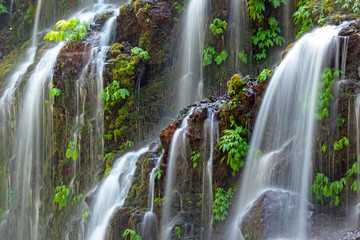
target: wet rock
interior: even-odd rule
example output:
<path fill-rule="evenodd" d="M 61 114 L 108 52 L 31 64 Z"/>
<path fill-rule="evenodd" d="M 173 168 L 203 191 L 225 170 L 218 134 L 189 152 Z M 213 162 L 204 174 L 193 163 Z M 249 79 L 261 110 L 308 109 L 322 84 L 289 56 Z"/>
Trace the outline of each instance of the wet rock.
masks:
<path fill-rule="evenodd" d="M 352 23 L 347 27 L 343 29 L 339 32 L 339 36 L 350 36 L 354 33 L 358 31 L 360 28 L 360 26 L 358 22 L 353 22 L 355 23 Z"/>
<path fill-rule="evenodd" d="M 240 226 L 242 231 L 243 235 L 248 234 L 250 237 L 250 239 L 266 239 L 279 237 L 279 233 L 281 234 L 280 237 L 287 237 L 291 238 L 291 233 L 286 230 L 291 229 L 291 224 L 288 220 L 293 216 L 295 206 L 294 205 L 294 201 L 297 196 L 296 196 L 289 192 L 285 192 L 277 190 L 268 190 L 259 196 L 250 209 L 246 214 L 243 219 Z"/>
<path fill-rule="evenodd" d="M 123 239 L 122 235 L 127 228 L 135 230 L 138 233 L 140 233 L 140 226 L 142 218 L 143 215 L 142 215 L 137 211 L 130 208 L 122 208 L 118 210 L 117 210 L 111 220 L 107 230 L 106 237 L 105 239 L 114 240 L 121 240 Z"/>
<path fill-rule="evenodd" d="M 178 126 L 177 121 L 173 121 L 166 128 L 161 131 L 159 136 L 160 138 L 161 143 L 165 151 L 167 151 L 169 150 L 171 141 L 173 137 L 174 133 L 176 130 Z"/>
<path fill-rule="evenodd" d="M 149 62 L 151 64 L 157 64 L 166 61 L 165 54 L 169 50 L 167 45 L 163 43 L 169 38 L 171 29 L 173 25 L 173 20 L 171 10 L 169 4 L 163 1 L 150 2 L 148 1 L 140 0 L 127 5 L 126 5 L 120 9 L 120 14 L 117 20 L 117 31 L 118 35 L 117 38 L 120 42 L 128 40 L 131 45 L 140 47 L 149 52 L 150 57 Z"/>

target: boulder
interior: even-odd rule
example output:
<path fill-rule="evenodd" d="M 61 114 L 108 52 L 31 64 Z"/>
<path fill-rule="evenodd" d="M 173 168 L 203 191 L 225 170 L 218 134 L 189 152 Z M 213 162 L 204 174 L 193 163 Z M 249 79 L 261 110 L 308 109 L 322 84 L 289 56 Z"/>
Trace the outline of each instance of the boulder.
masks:
<path fill-rule="evenodd" d="M 292 234 L 291 229 L 297 229 L 293 227 L 294 221 L 294 215 L 295 201 L 298 196 L 291 193 L 278 190 L 267 190 L 259 196 L 245 215 L 240 224 L 241 231 L 244 236 L 246 235 L 250 237 L 250 239 L 267 239 L 280 237 L 291 238 Z"/>

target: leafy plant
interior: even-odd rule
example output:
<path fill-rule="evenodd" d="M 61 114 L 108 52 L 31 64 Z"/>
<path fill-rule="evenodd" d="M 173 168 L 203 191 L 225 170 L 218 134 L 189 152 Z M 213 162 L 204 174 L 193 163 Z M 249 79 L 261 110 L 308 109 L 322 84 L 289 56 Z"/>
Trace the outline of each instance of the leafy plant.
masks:
<path fill-rule="evenodd" d="M 228 56 L 228 52 L 226 50 L 222 50 L 219 54 L 215 51 L 214 47 L 207 47 L 203 52 L 203 66 L 206 66 L 212 64 L 214 60 L 218 66 L 220 64 L 226 60 Z"/>
<path fill-rule="evenodd" d="M 329 116 L 329 112 L 328 107 L 330 106 L 330 102 L 333 98 L 332 92 L 331 92 L 336 78 L 340 77 L 341 72 L 340 70 L 336 70 L 332 68 L 328 67 L 324 69 L 324 70 L 321 77 L 321 81 L 319 82 L 317 100 L 317 110 L 315 116 L 316 120 L 321 120 L 328 117 Z"/>
<path fill-rule="evenodd" d="M 125 150 L 125 149 L 132 148 L 135 146 L 133 142 L 128 140 L 127 142 L 126 140 L 126 142 L 122 144 L 118 147 L 121 152 Z"/>
<path fill-rule="evenodd" d="M 241 61 L 245 64 L 247 64 L 248 59 L 247 58 L 247 54 L 242 50 L 243 51 L 239 51 L 238 56 Z"/>
<path fill-rule="evenodd" d="M 103 161 L 105 161 L 110 158 L 116 154 L 115 152 L 111 152 L 106 154 L 105 155 Z"/>
<path fill-rule="evenodd" d="M 192 153 L 191 159 L 193 163 L 193 167 L 194 169 L 196 168 L 198 164 L 197 165 L 197 160 L 200 156 L 200 154 L 201 153 L 194 151 Z"/>
<path fill-rule="evenodd" d="M 123 238 L 125 239 L 136 240 L 140 240 L 142 239 L 140 235 L 137 234 L 135 230 L 130 229 L 126 229 L 122 235 Z"/>
<path fill-rule="evenodd" d="M 213 206 L 214 220 L 224 221 L 226 218 L 228 214 L 228 212 L 227 211 L 231 203 L 232 198 L 234 194 L 234 190 L 231 188 L 230 187 L 226 193 L 223 188 L 217 188 L 216 190 L 215 199 L 213 203 Z"/>
<path fill-rule="evenodd" d="M 10 206 L 17 197 L 17 194 L 15 189 L 7 188 L 6 192 L 7 200 L 7 201 Z"/>
<path fill-rule="evenodd" d="M 334 145 L 333 147 L 335 151 L 336 151 L 340 150 L 344 148 L 344 146 L 349 146 L 350 143 L 349 142 L 348 138 L 344 137 L 338 141 L 336 141 L 335 140 Z"/>
<path fill-rule="evenodd" d="M 154 204 L 158 206 L 158 207 L 162 207 L 164 205 L 165 201 L 165 197 L 163 198 L 155 198 L 154 200 Z"/>
<path fill-rule="evenodd" d="M 134 56 L 138 55 L 139 56 L 145 60 L 147 60 L 149 57 L 149 55 L 147 51 L 145 51 L 142 49 L 138 47 L 135 47 L 131 49 L 131 55 Z"/>
<path fill-rule="evenodd" d="M 110 100 L 114 102 L 118 102 L 122 99 L 125 99 L 127 95 L 128 96 L 129 96 L 129 92 L 127 89 L 121 88 L 120 89 L 120 84 L 118 81 L 114 80 L 112 83 L 108 84 L 104 90 L 103 94 L 102 99 L 104 102 L 109 102 Z"/>
<path fill-rule="evenodd" d="M 161 177 L 163 173 L 163 172 L 159 167 L 157 170 L 156 168 L 155 177 L 156 178 L 159 180 Z"/>
<path fill-rule="evenodd" d="M 50 86 L 49 96 L 50 100 L 52 100 L 56 97 L 54 96 L 59 96 L 61 92 L 62 91 L 58 88 L 54 88 L 54 85 L 51 81 Z M 50 102 L 46 100 L 45 104 L 46 103 L 47 106 L 49 103 Z"/>
<path fill-rule="evenodd" d="M 216 35 L 223 34 L 225 31 L 227 27 L 227 23 L 224 19 L 224 21 L 220 20 L 222 19 L 216 18 L 213 21 L 213 22 L 209 27 L 213 34 Z"/>
<path fill-rule="evenodd" d="M 321 151 L 324 152 L 326 151 L 327 147 L 326 143 L 325 145 L 324 143 L 321 148 Z"/>
<path fill-rule="evenodd" d="M 219 65 L 226 60 L 228 56 L 228 52 L 226 50 L 222 50 L 219 54 L 217 54 L 214 60 L 215 61 L 217 65 Z"/>
<path fill-rule="evenodd" d="M 335 124 L 339 127 L 343 127 L 344 124 L 346 120 L 343 116 L 342 118 L 342 115 L 339 115 L 337 119 L 337 124 Z"/>
<path fill-rule="evenodd" d="M 215 59 L 216 52 L 214 47 L 209 47 L 204 50 L 203 51 L 203 66 L 206 66 L 212 64 L 214 57 Z"/>
<path fill-rule="evenodd" d="M 7 9 L 5 5 L 4 6 L 5 2 L 4 0 L 0 0 L 0 14 L 5 13 L 7 13 Z"/>
<path fill-rule="evenodd" d="M 70 141 L 68 145 L 68 148 L 66 152 L 66 156 L 69 160 L 71 157 L 74 161 L 78 158 L 79 154 L 79 152 L 76 148 L 76 145 L 74 141 Z"/>
<path fill-rule="evenodd" d="M 258 75 L 257 79 L 260 81 L 264 81 L 268 80 L 271 76 L 272 75 L 272 71 L 268 69 L 263 69 L 259 75 Z"/>
<path fill-rule="evenodd" d="M 184 7 L 182 6 L 177 2 L 175 2 L 174 5 L 175 10 L 179 13 L 182 13 L 184 11 Z"/>
<path fill-rule="evenodd" d="M 346 176 L 334 182 L 330 182 L 328 177 L 322 173 L 317 173 L 315 180 L 311 187 L 311 192 L 315 194 L 315 199 L 323 204 L 325 199 L 330 199 L 330 204 L 337 206 L 340 201 L 339 197 L 343 189 L 347 186 L 352 182 L 350 189 L 357 193 L 360 191 L 360 181 L 356 179 L 352 181 L 352 177 L 357 175 L 358 171 L 358 162 L 355 162 L 350 169 L 347 169 Z"/>
<path fill-rule="evenodd" d="M 244 166 L 245 162 L 242 158 L 246 156 L 248 149 L 248 145 L 245 138 L 241 137 L 241 135 L 245 134 L 249 131 L 241 126 L 237 126 L 233 120 L 230 127 L 235 126 L 235 129 L 227 129 L 223 131 L 224 135 L 220 139 L 220 148 L 224 153 L 227 152 L 227 156 L 222 158 L 221 163 L 227 158 L 227 163 L 233 171 L 233 175 L 242 167 Z"/>
<path fill-rule="evenodd" d="M 81 39 L 85 39 L 89 27 L 87 22 L 81 22 L 78 18 L 74 17 L 67 20 L 61 20 L 56 23 L 54 29 L 56 29 L 49 32 L 48 32 L 44 38 L 44 39 L 48 39 L 50 41 L 54 41 L 52 40 L 59 41 L 76 40 Z M 56 31 L 54 30 L 59 29 Z"/>
<path fill-rule="evenodd" d="M 81 194 L 78 195 L 73 197 L 71 204 L 73 206 L 77 205 L 83 197 L 83 195 Z"/>
<path fill-rule="evenodd" d="M 60 186 L 57 186 L 55 190 L 55 194 L 54 201 L 59 204 L 59 210 L 61 210 L 61 208 L 66 206 L 67 204 L 67 200 L 70 193 L 70 190 L 64 185 Z"/>
<path fill-rule="evenodd" d="M 178 238 L 182 237 L 181 236 L 181 230 L 179 226 L 176 226 L 174 229 L 174 231 Z"/>
<path fill-rule="evenodd" d="M 298 29 L 298 33 L 296 37 L 297 38 L 307 32 L 314 27 L 315 24 L 324 25 L 326 17 L 332 12 L 327 5 L 330 3 L 335 5 L 342 4 L 341 9 L 348 9 L 351 7 L 353 13 L 355 14 L 359 13 L 360 9 L 360 0 L 337 0 L 333 2 L 328 0 L 322 1 L 318 4 L 314 4 L 314 1 L 308 0 L 300 0 L 297 5 L 298 9 L 293 15 L 295 23 Z M 334 9 L 332 5 L 330 9 Z"/>
<path fill-rule="evenodd" d="M 266 58 L 267 57 L 267 53 L 266 52 L 267 48 L 271 47 L 275 45 L 281 46 L 285 41 L 283 37 L 278 35 L 281 31 L 279 27 L 278 26 L 278 21 L 273 17 L 268 18 L 268 23 L 270 27 L 270 29 L 263 29 L 262 27 L 258 28 L 256 35 L 252 36 L 252 40 L 255 47 L 256 46 L 260 51 L 260 53 L 255 54 L 253 58 L 255 59 L 253 60 L 259 61 Z"/>
<path fill-rule="evenodd" d="M 137 13 L 136 12 L 136 17 L 139 15 L 142 10 L 148 10 L 151 6 L 148 2 L 144 7 L 140 8 L 139 9 Z"/>
<path fill-rule="evenodd" d="M 263 18 L 264 20 L 264 16 L 263 14 L 265 11 L 266 10 L 265 5 L 266 0 L 248 0 L 247 3 L 249 13 L 252 20 L 258 20 L 258 22 L 262 22 Z M 272 5 L 275 8 L 279 7 L 285 0 L 269 0 L 269 1 Z"/>
<path fill-rule="evenodd" d="M 91 211 L 89 210 L 85 212 L 82 216 L 83 221 L 86 222 L 87 218 L 91 215 Z"/>
<path fill-rule="evenodd" d="M 297 34 L 296 38 L 298 38 L 302 35 L 307 32 L 314 27 L 314 23 L 312 19 L 310 17 L 311 12 L 312 12 L 311 8 L 307 5 L 306 4 L 310 1 L 306 0 L 304 1 L 299 1 L 297 5 L 298 6 L 298 10 L 293 14 L 295 24 L 300 28 Z"/>

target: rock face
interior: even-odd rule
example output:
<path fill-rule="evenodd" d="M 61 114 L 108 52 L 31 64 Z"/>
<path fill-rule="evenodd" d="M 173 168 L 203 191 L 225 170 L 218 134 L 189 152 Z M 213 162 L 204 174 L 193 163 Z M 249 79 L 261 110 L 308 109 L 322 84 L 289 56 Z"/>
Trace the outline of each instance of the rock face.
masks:
<path fill-rule="evenodd" d="M 290 210 L 294 208 L 293 204 L 295 196 L 288 192 L 278 191 L 272 190 L 268 190 L 261 194 L 251 207 L 243 218 L 241 224 L 241 230 L 244 236 L 246 234 L 252 239 L 268 239 L 280 237 L 291 238 L 291 234 L 290 229 L 294 229 L 289 222 L 285 222 L 291 218 L 292 211 Z"/>

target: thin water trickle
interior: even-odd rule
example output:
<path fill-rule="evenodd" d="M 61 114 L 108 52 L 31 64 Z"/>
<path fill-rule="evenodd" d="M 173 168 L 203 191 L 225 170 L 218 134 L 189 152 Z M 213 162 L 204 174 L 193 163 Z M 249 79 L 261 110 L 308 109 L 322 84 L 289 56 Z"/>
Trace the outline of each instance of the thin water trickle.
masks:
<path fill-rule="evenodd" d="M 229 41 L 229 59 L 232 66 L 236 69 L 240 69 L 242 64 L 239 58 L 239 52 L 245 51 L 243 52 L 248 55 L 251 49 L 251 40 L 247 30 L 250 23 L 250 18 L 248 13 L 246 1 L 240 0 L 231 0 L 230 15 L 229 22 L 229 26 L 228 26 L 230 34 Z M 246 70 L 245 68 L 240 70 Z"/>
<path fill-rule="evenodd" d="M 176 130 L 173 136 L 170 147 L 169 157 L 166 178 L 165 194 L 164 199 L 165 197 L 164 205 L 162 210 L 161 227 L 161 233 L 160 240 L 166 240 L 171 239 L 171 233 L 173 228 L 178 222 L 182 213 L 182 207 L 175 216 L 172 216 L 174 201 L 176 192 L 181 202 L 181 194 L 175 189 L 174 191 L 174 182 L 176 178 L 176 165 L 180 162 L 187 162 L 187 159 L 183 158 L 186 156 L 186 151 L 187 139 L 186 135 L 188 126 L 188 120 L 190 116 L 193 112 L 195 108 L 192 108 L 182 122 L 180 128 Z M 183 205 L 180 203 L 181 207 Z"/>
<path fill-rule="evenodd" d="M 92 214 L 90 222 L 88 226 L 88 231 L 86 239 L 91 240 L 100 240 L 105 238 L 106 231 L 110 220 L 116 210 L 122 207 L 126 198 L 132 182 L 133 175 L 135 172 L 137 159 L 150 148 L 147 146 L 135 152 L 130 152 L 117 159 L 111 171 L 98 189 L 94 200 L 94 204 L 91 210 Z"/>
<path fill-rule="evenodd" d="M 292 206 L 281 210 L 283 211 L 275 224 L 281 231 L 270 232 L 270 237 L 281 238 L 306 239 L 306 214 L 308 196 L 311 177 L 311 160 L 315 122 L 316 100 L 318 84 L 322 71 L 326 67 L 334 53 L 330 50 L 337 46 L 339 40 L 338 33 L 344 25 L 336 27 L 328 26 L 316 30 L 303 36 L 292 48 L 274 73 L 262 102 L 255 126 L 241 184 L 239 197 L 236 202 L 236 211 L 228 233 L 230 239 L 239 239 L 241 235 L 241 225 L 242 217 L 260 195 L 268 189 L 282 189 L 298 196 L 290 201 Z M 280 166 L 285 167 L 280 175 L 276 174 Z M 261 180 L 256 180 L 257 176 L 261 176 Z M 263 168 L 267 164 L 268 168 Z"/>
<path fill-rule="evenodd" d="M 178 85 L 178 95 L 177 108 L 178 110 L 202 98 L 203 96 L 203 80 L 202 59 L 204 39 L 206 30 L 207 14 L 207 0 L 190 0 L 187 6 L 184 14 L 185 16 L 183 26 L 182 48 L 181 57 L 180 75 Z"/>
<path fill-rule="evenodd" d="M 91 159 L 89 163 L 95 163 L 99 156 L 103 155 L 103 103 L 100 94 L 103 88 L 103 75 L 106 57 L 109 47 L 115 26 L 115 22 L 119 11 L 113 9 L 113 16 L 107 20 L 97 38 L 98 40 L 92 43 L 93 45 L 90 51 L 90 59 L 83 69 L 80 77 L 76 82 L 76 90 L 77 114 L 75 118 L 75 129 L 73 135 L 73 140 L 76 146 L 80 146 L 79 142 L 81 138 L 81 129 L 87 124 L 90 130 L 90 135 L 89 139 L 91 140 L 89 149 L 79 149 L 81 150 L 90 151 L 89 155 Z M 82 160 L 80 155 L 77 160 L 73 162 L 73 180 L 80 169 Z M 89 102 L 96 107 L 92 110 L 85 113 L 85 105 L 89 103 Z"/>
<path fill-rule="evenodd" d="M 202 199 L 201 230 L 200 235 L 200 239 L 204 240 L 208 240 L 212 239 L 213 226 L 213 214 L 212 210 L 213 200 L 213 188 L 212 190 L 213 182 L 213 166 L 214 150 L 219 138 L 219 129 L 217 120 L 215 116 L 215 112 L 209 108 L 207 118 L 204 123 L 204 143 L 206 147 L 203 154 L 206 160 L 204 163 L 203 174 Z"/>
<path fill-rule="evenodd" d="M 141 226 L 141 233 L 140 231 L 143 240 L 157 239 L 158 237 L 158 220 L 156 215 L 153 211 L 154 206 L 155 184 L 155 176 L 156 172 L 159 167 L 162 160 L 163 154 L 163 152 L 159 158 L 158 158 L 155 166 L 150 173 L 149 178 L 149 186 L 148 203 L 149 209 L 144 215 L 144 217 Z"/>

